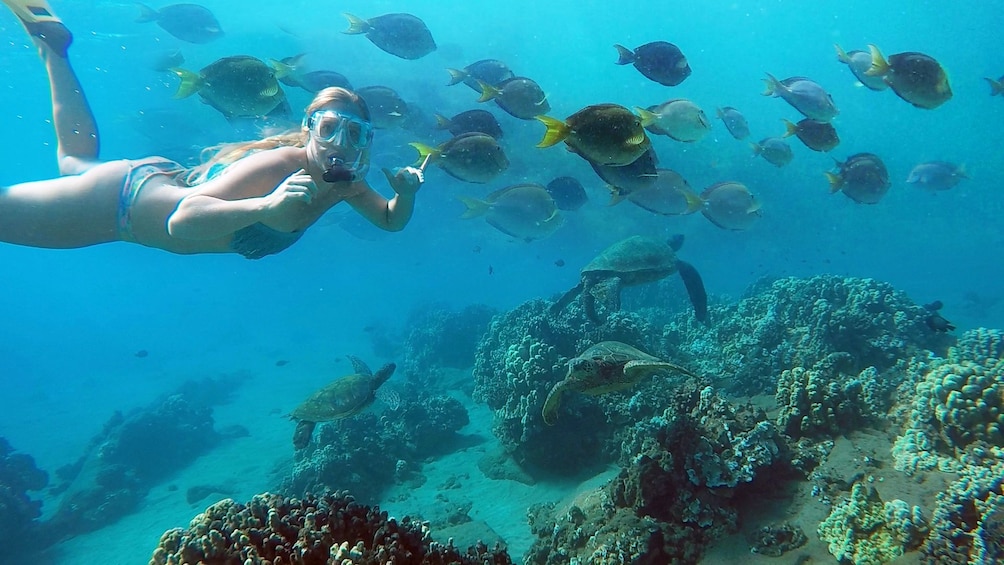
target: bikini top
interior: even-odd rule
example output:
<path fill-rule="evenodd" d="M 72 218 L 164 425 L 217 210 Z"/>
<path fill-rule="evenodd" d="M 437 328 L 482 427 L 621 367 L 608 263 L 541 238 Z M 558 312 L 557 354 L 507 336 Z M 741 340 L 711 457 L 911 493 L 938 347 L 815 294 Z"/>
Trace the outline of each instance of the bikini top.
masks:
<path fill-rule="evenodd" d="M 282 232 L 260 223 L 254 223 L 235 232 L 229 246 L 231 250 L 240 254 L 249 259 L 259 259 L 269 255 L 278 253 L 286 249 L 300 239 L 304 232 L 300 231 L 292 232 Z"/>

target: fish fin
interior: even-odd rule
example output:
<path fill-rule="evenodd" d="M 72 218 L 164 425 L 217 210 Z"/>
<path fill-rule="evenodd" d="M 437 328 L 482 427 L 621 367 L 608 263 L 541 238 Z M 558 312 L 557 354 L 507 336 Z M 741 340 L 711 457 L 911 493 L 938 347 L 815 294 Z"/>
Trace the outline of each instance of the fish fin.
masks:
<path fill-rule="evenodd" d="M 787 131 L 781 137 L 789 137 L 797 134 L 798 130 L 798 126 L 786 119 L 781 118 L 784 124 Z"/>
<path fill-rule="evenodd" d="M 987 82 L 991 88 L 991 96 L 1001 95 L 1004 91 L 1004 81 L 999 81 L 989 78 L 983 78 Z"/>
<path fill-rule="evenodd" d="M 452 86 L 463 82 L 467 79 L 469 75 L 466 71 L 452 68 L 447 68 L 447 70 L 451 76 L 450 80 L 447 84 L 447 86 Z"/>
<path fill-rule="evenodd" d="M 293 76 L 296 71 L 296 66 L 273 59 L 268 59 L 267 64 L 274 72 L 277 79 Z"/>
<path fill-rule="evenodd" d="M 430 162 L 434 161 L 441 155 L 441 151 L 439 149 L 417 142 L 412 142 L 408 144 L 418 151 L 419 155 L 413 166 L 420 166 L 428 156 L 430 158 Z"/>
<path fill-rule="evenodd" d="M 543 123 L 547 128 L 543 138 L 535 147 L 544 148 L 552 146 L 564 140 L 571 133 L 571 128 L 565 122 L 543 115 L 534 117 L 539 121 Z"/>
<path fill-rule="evenodd" d="M 614 206 L 626 199 L 627 195 L 620 188 L 613 185 L 608 185 L 608 188 L 611 194 L 611 198 L 607 205 L 610 206 Z"/>
<path fill-rule="evenodd" d="M 465 205 L 466 209 L 460 217 L 462 219 L 471 219 L 485 214 L 492 208 L 490 203 L 476 198 L 460 195 L 456 197 Z"/>
<path fill-rule="evenodd" d="M 176 75 L 182 80 L 173 98 L 178 99 L 186 98 L 194 94 L 200 90 L 204 83 L 202 76 L 200 74 L 181 68 L 176 67 L 168 70 Z"/>
<path fill-rule="evenodd" d="M 765 90 L 761 95 L 768 96 L 777 96 L 777 90 L 784 88 L 782 84 L 772 75 L 766 72 L 767 78 L 763 79 L 765 84 Z"/>
<path fill-rule="evenodd" d="M 276 95 L 279 91 L 279 86 L 277 82 L 276 83 L 265 87 L 259 91 L 259 95 L 263 98 L 270 98 Z"/>
<path fill-rule="evenodd" d="M 347 18 L 349 23 L 349 28 L 341 33 L 346 34 L 364 34 L 371 30 L 371 26 L 368 21 L 348 13 L 343 13 L 343 16 Z"/>
<path fill-rule="evenodd" d="M 144 23 L 153 22 L 159 19 L 160 15 L 158 11 L 146 5 L 139 2 L 135 2 L 140 11 L 140 13 L 134 21 L 137 23 Z"/>
<path fill-rule="evenodd" d="M 641 120 L 641 125 L 644 127 L 648 127 L 658 121 L 660 117 L 659 115 L 644 108 L 638 107 L 636 105 L 635 109 L 637 114 Z"/>
<path fill-rule="evenodd" d="M 477 83 L 481 92 L 481 95 L 477 102 L 482 103 L 494 99 L 500 95 L 500 92 L 497 88 L 482 81 L 478 80 Z"/>
<path fill-rule="evenodd" d="M 443 115 L 436 113 L 434 116 L 437 123 L 437 129 L 448 129 L 451 124 L 451 120 Z"/>
<path fill-rule="evenodd" d="M 838 175 L 830 172 L 826 172 L 825 174 L 828 180 L 830 188 L 830 194 L 835 193 L 840 191 L 844 182 L 842 178 Z"/>
<path fill-rule="evenodd" d="M 868 76 L 883 76 L 887 74 L 889 70 L 889 66 L 876 45 L 870 44 L 868 45 L 872 60 L 872 63 L 869 69 L 864 72 Z"/>
<path fill-rule="evenodd" d="M 618 59 L 615 64 L 620 65 L 625 65 L 633 63 L 635 60 L 635 55 L 633 51 L 619 44 L 615 44 L 614 47 L 618 52 Z"/>
<path fill-rule="evenodd" d="M 677 260 L 677 268 L 680 276 L 683 281 L 695 313 L 697 320 L 701 322 L 706 322 L 708 318 L 707 299 L 707 293 L 702 279 L 699 273 L 694 266 L 685 261 Z"/>
<path fill-rule="evenodd" d="M 835 42 L 834 47 L 836 51 L 838 61 L 845 64 L 850 64 L 851 60 L 850 56 L 837 44 Z"/>
<path fill-rule="evenodd" d="M 754 156 L 758 156 L 761 154 L 762 150 L 762 146 L 759 144 L 754 142 L 750 142 L 750 146 Z"/>
<path fill-rule="evenodd" d="M 678 188 L 677 190 L 683 195 L 687 203 L 687 209 L 684 213 L 684 215 L 692 214 L 704 208 L 706 203 L 700 196 L 691 190 L 684 188 Z"/>

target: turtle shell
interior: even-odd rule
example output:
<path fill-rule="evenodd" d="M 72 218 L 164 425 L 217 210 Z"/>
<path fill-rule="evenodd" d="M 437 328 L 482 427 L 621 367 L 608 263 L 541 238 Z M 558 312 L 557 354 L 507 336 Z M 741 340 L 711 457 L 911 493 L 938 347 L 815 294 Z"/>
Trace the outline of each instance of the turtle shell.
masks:
<path fill-rule="evenodd" d="M 627 282 L 644 282 L 658 280 L 676 272 L 677 268 L 677 260 L 673 248 L 663 240 L 657 238 L 641 236 L 633 236 L 610 246 L 586 265 L 582 270 L 583 276 L 602 277 L 606 275 L 619 276 Z"/>
<path fill-rule="evenodd" d="M 349 417 L 359 412 L 374 401 L 374 375 L 360 374 L 353 374 L 338 379 L 317 391 L 308 398 L 289 415 L 295 419 L 317 422 L 330 421 Z"/>
<path fill-rule="evenodd" d="M 586 394 L 601 394 L 629 387 L 648 375 L 659 370 L 663 365 L 660 359 L 621 342 L 605 341 L 593 345 L 577 357 L 569 361 L 569 372 L 565 380 L 575 381 L 575 388 Z M 631 362 L 631 370 L 626 372 L 625 368 Z M 652 370 L 645 370 L 650 366 Z"/>

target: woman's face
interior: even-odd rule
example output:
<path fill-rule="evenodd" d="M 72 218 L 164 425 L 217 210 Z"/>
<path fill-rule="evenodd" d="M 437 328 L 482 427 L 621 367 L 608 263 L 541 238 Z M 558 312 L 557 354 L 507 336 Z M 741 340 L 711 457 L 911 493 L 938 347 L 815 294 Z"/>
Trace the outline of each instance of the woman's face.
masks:
<path fill-rule="evenodd" d="M 369 166 L 369 148 L 372 142 L 373 132 L 372 124 L 360 116 L 359 109 L 350 103 L 335 102 L 322 106 L 305 117 L 305 125 L 308 130 L 307 152 L 310 158 L 323 172 L 325 182 L 333 182 L 362 180 Z"/>

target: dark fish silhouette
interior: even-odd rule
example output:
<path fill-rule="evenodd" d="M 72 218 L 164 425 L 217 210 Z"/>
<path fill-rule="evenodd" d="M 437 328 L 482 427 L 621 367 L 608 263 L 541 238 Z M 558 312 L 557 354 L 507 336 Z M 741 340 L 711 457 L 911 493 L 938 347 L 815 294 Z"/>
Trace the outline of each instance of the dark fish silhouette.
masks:
<path fill-rule="evenodd" d="M 886 60 L 875 45 L 869 45 L 872 61 L 871 67 L 865 74 L 875 77 L 881 77 L 899 97 L 917 107 L 925 109 L 934 109 L 949 100 L 953 94 L 949 84 L 947 74 L 938 61 L 926 54 L 914 52 L 905 52 L 892 55 Z"/>
<path fill-rule="evenodd" d="M 737 140 L 741 140 L 749 136 L 750 132 L 748 124 L 744 115 L 736 109 L 732 107 L 718 108 L 716 113 L 718 118 L 722 120 L 731 135 Z"/>
<path fill-rule="evenodd" d="M 478 83 L 481 94 L 478 102 L 486 102 L 493 99 L 499 107 L 516 118 L 528 120 L 547 113 L 550 107 L 545 94 L 539 85 L 531 79 L 524 77 L 514 77 L 495 86 L 482 81 Z"/>
<path fill-rule="evenodd" d="M 500 125 L 492 113 L 484 110 L 475 109 L 462 112 L 450 118 L 436 114 L 437 127 L 448 131 L 455 136 L 466 133 L 477 132 L 483 133 L 498 139 L 503 138 L 503 132 Z"/>
<path fill-rule="evenodd" d="M 506 81 L 515 77 L 513 72 L 505 62 L 495 59 L 484 59 L 472 63 L 461 69 L 447 69 L 451 76 L 448 86 L 463 83 L 476 91 L 480 91 L 479 81 L 495 87 Z"/>
<path fill-rule="evenodd" d="M 598 104 L 588 106 L 571 115 L 563 121 L 542 115 L 537 117 L 547 128 L 543 139 L 536 146 L 542 148 L 551 146 L 563 141 L 572 150 L 588 161 L 595 164 L 621 166 L 630 164 L 643 155 L 651 145 L 640 118 L 624 107 L 614 104 Z"/>
<path fill-rule="evenodd" d="M 807 147 L 815 151 L 826 152 L 831 150 L 837 146 L 840 142 L 839 137 L 834 127 L 829 122 L 822 122 L 808 118 L 805 118 L 796 124 L 783 119 L 786 129 L 785 138 L 794 135 Z"/>
<path fill-rule="evenodd" d="M 497 140 L 489 135 L 482 133 L 466 133 L 455 137 L 437 147 L 432 147 L 419 143 L 410 143 L 419 153 L 418 163 L 423 162 L 428 156 L 430 164 L 437 165 L 450 175 L 462 181 L 476 183 L 488 183 L 508 168 L 509 161 Z"/>
<path fill-rule="evenodd" d="M 956 330 L 956 328 L 952 323 L 942 316 L 939 312 L 944 305 L 940 300 L 922 306 L 931 313 L 925 319 L 925 324 L 932 330 L 936 332 L 943 333 Z"/>
<path fill-rule="evenodd" d="M 666 86 L 676 86 L 689 77 L 692 71 L 686 58 L 678 47 L 670 42 L 658 41 L 645 44 L 633 50 L 618 44 L 613 45 L 618 52 L 618 60 L 615 64 L 622 65 L 633 64 L 636 69 L 649 79 Z"/>
<path fill-rule="evenodd" d="M 389 129 L 402 126 L 408 115 L 408 105 L 395 90 L 384 86 L 368 86 L 357 89 L 356 93 L 364 99 L 370 112 L 373 127 L 379 129 Z"/>
<path fill-rule="evenodd" d="M 547 184 L 546 189 L 553 199 L 558 209 L 565 211 L 573 211 L 578 209 L 588 201 L 588 197 L 581 183 L 575 178 L 568 176 L 563 176 L 554 179 Z"/>
<path fill-rule="evenodd" d="M 291 113 L 289 104 L 273 69 L 260 60 L 250 56 L 233 56 L 220 59 L 201 69 L 198 73 L 178 68 L 171 69 L 182 81 L 174 98 L 184 98 L 197 93 L 208 104 L 219 111 L 229 120 L 244 118 L 277 117 L 289 119 Z"/>
<path fill-rule="evenodd" d="M 844 163 L 836 162 L 837 171 L 825 173 L 829 181 L 831 193 L 843 191 L 845 195 L 857 202 L 865 204 L 874 204 L 880 201 L 888 191 L 890 183 L 887 169 L 881 159 L 876 155 L 869 153 L 859 153 L 851 156 Z"/>
<path fill-rule="evenodd" d="M 163 29 L 175 37 L 183 41 L 199 44 L 207 43 L 223 36 L 223 31 L 219 22 L 210 10 L 200 5 L 187 3 L 170 5 L 158 10 L 152 8 L 141 3 L 137 3 L 141 11 L 140 16 L 135 21 L 140 23 L 155 22 Z"/>
<path fill-rule="evenodd" d="M 436 44 L 430 32 L 423 21 L 414 15 L 403 13 L 397 13 L 387 14 L 368 19 L 363 19 L 347 13 L 342 13 L 349 21 L 350 28 L 342 33 L 349 34 L 365 34 L 368 39 L 381 50 L 404 59 L 412 60 L 420 58 L 436 50 Z"/>

